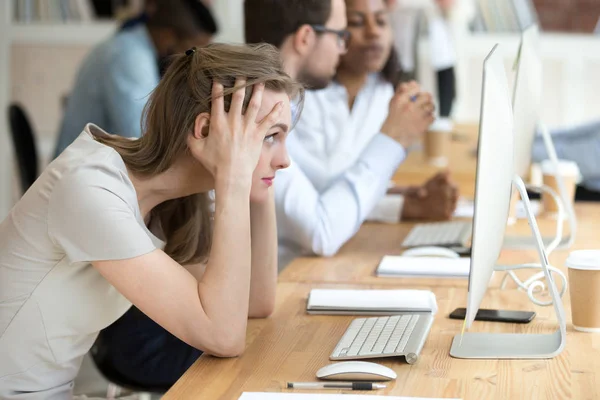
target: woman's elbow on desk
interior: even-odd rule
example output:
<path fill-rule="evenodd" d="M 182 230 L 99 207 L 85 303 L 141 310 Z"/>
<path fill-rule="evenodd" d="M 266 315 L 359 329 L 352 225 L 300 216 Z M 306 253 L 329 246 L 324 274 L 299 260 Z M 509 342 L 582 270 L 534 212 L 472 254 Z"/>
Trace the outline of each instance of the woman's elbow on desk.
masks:
<path fill-rule="evenodd" d="M 275 307 L 275 299 L 262 299 L 261 304 L 255 306 L 251 306 L 249 310 L 248 317 L 252 319 L 258 319 L 267 318 L 273 314 Z"/>
<path fill-rule="evenodd" d="M 213 356 L 223 358 L 229 358 L 241 356 L 245 349 L 246 334 L 245 336 L 245 329 L 243 333 L 233 333 L 229 331 L 224 331 L 220 333 L 215 332 L 213 339 L 208 344 L 203 338 L 199 338 L 198 342 L 191 345 Z"/>

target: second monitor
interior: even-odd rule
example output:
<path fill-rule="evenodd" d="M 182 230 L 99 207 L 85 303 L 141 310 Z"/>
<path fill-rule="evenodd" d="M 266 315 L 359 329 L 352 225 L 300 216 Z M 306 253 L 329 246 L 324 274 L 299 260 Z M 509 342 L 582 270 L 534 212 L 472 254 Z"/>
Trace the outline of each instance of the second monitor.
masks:
<path fill-rule="evenodd" d="M 513 117 L 507 80 L 502 60 L 495 46 L 484 62 L 476 186 L 471 261 L 468 291 L 467 310 L 465 322 L 467 329 L 471 326 L 486 292 L 501 250 L 508 216 L 511 193 L 511 186 L 514 182 L 525 203 L 527 214 L 540 260 L 540 266 L 545 274 L 558 318 L 560 328 L 555 332 L 548 334 L 468 333 L 455 335 L 450 352 L 453 357 L 462 358 L 548 358 L 557 355 L 564 349 L 566 336 L 566 327 L 564 311 L 557 289 L 549 274 L 547 258 L 535 218 L 531 211 L 525 187 L 519 176 L 515 174 L 513 162 Z"/>

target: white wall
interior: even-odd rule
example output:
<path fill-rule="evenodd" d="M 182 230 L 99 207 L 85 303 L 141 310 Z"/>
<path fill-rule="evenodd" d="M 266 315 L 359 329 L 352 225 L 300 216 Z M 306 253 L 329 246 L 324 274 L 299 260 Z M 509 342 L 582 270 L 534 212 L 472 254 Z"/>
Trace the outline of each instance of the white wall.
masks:
<path fill-rule="evenodd" d="M 544 86 L 542 119 L 550 127 L 554 127 L 575 124 L 592 119 L 600 119 L 600 37 L 588 35 L 562 34 L 549 34 L 543 33 L 540 38 L 541 50 L 544 72 L 543 82 Z M 499 50 L 504 57 L 509 81 L 512 82 L 512 65 L 518 49 L 519 36 L 514 34 L 498 35 L 486 35 L 465 36 L 458 57 L 458 100 L 455 106 L 454 118 L 459 121 L 476 122 L 479 114 L 483 60 L 496 42 L 500 44 Z M 428 66 L 428 42 L 423 40 L 420 44 L 420 74 L 424 77 L 423 84 L 428 90 L 434 90 L 433 72 Z"/>
<path fill-rule="evenodd" d="M 213 9 L 219 23 L 220 33 L 215 40 L 221 42 L 236 43 L 240 43 L 244 41 L 243 19 L 243 0 L 213 0 Z"/>

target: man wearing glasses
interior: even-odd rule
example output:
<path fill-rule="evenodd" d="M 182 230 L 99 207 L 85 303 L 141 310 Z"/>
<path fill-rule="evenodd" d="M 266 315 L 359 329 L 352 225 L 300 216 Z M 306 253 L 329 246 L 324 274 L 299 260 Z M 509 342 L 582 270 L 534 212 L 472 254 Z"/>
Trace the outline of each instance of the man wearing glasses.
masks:
<path fill-rule="evenodd" d="M 339 56 L 345 52 L 349 33 L 346 29 L 347 22 L 345 4 L 343 0 L 245 0 L 244 8 L 245 16 L 245 34 L 247 43 L 256 43 L 265 42 L 278 47 L 281 51 L 286 70 L 291 77 L 297 79 L 306 85 L 308 89 L 324 89 L 334 77 L 339 60 Z"/>
<path fill-rule="evenodd" d="M 324 133 L 323 128 L 308 132 L 293 132 L 287 139 L 288 152 L 292 161 L 290 168 L 278 174 L 274 187 L 278 229 L 279 271 L 296 257 L 306 255 L 331 256 L 354 235 L 362 223 L 385 197 L 389 180 L 407 154 L 396 133 L 384 130 L 368 138 L 368 143 L 361 148 L 349 142 L 348 138 L 334 137 Z M 245 0 L 245 31 L 247 43 L 267 42 L 280 48 L 287 74 L 307 85 L 308 89 L 326 89 L 335 76 L 340 57 L 347 52 L 350 35 L 347 29 L 346 4 L 344 0 Z M 348 153 L 343 166 L 328 158 L 314 155 L 344 152 Z M 320 105 L 312 103 L 315 97 L 307 94 L 306 107 L 312 109 Z M 391 125 L 398 125 L 398 119 L 392 118 L 400 112 L 390 110 Z M 315 126 L 322 127 L 331 121 L 315 120 Z M 332 98 L 328 106 L 335 112 Z"/>

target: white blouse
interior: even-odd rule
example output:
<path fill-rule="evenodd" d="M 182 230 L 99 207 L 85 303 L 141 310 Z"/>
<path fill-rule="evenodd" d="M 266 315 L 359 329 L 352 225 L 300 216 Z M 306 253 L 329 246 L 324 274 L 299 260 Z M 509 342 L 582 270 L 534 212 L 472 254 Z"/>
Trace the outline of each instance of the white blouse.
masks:
<path fill-rule="evenodd" d="M 295 128 L 288 139 L 288 149 L 292 162 L 290 168 L 278 172 L 275 187 L 279 243 L 279 268 L 283 268 L 295 257 L 307 254 L 329 256 L 335 254 L 343 244 L 355 234 L 364 220 L 372 213 L 375 219 L 388 222 L 398 222 L 403 201 L 402 196 L 385 196 L 390 179 L 406 155 L 404 148 L 394 140 L 378 131 L 388 115 L 389 102 L 394 93 L 393 86 L 375 74 L 370 76 L 356 98 L 352 110 L 349 109 L 346 88 L 335 82 L 324 90 L 307 92 L 303 111 Z"/>

